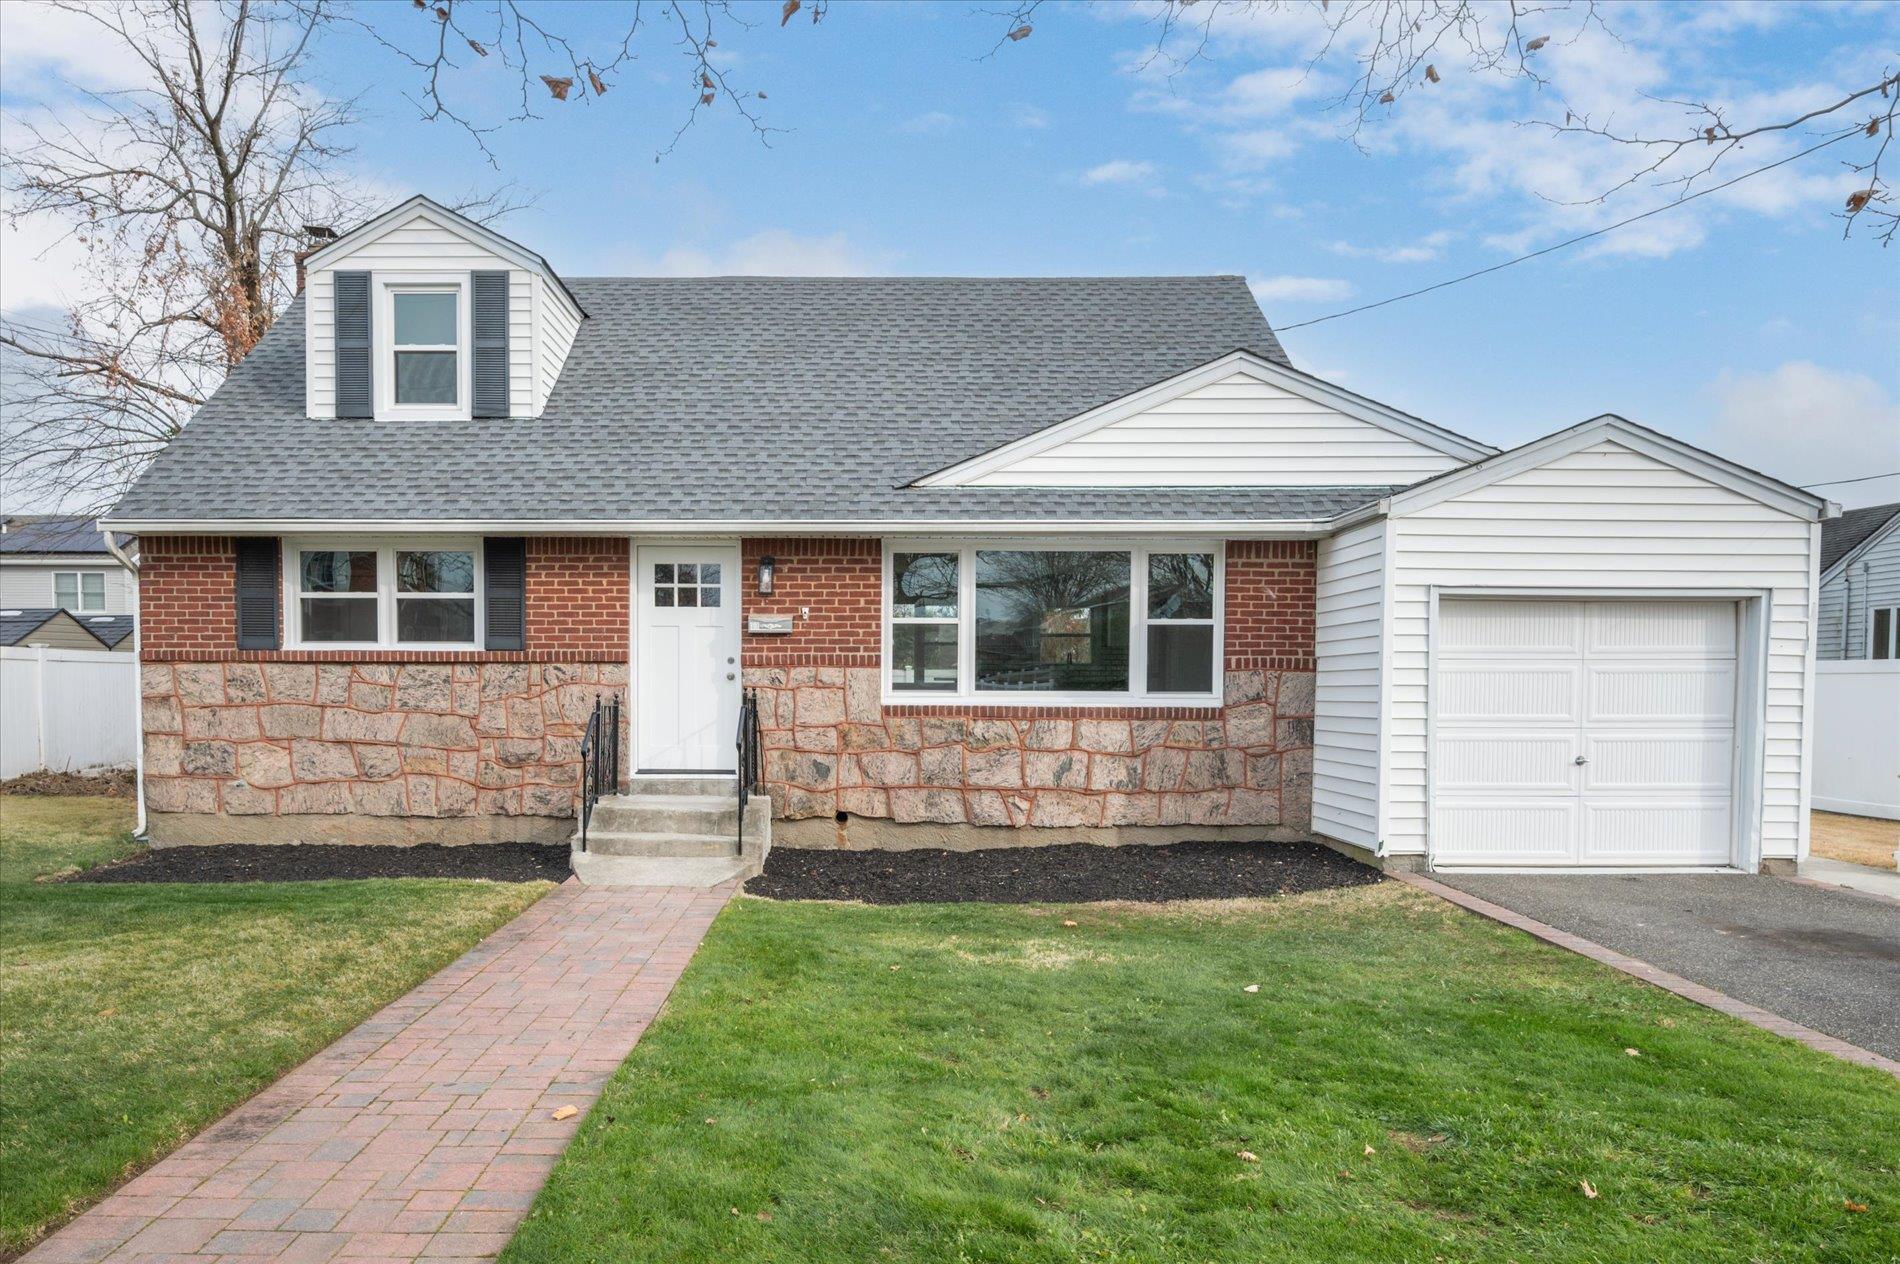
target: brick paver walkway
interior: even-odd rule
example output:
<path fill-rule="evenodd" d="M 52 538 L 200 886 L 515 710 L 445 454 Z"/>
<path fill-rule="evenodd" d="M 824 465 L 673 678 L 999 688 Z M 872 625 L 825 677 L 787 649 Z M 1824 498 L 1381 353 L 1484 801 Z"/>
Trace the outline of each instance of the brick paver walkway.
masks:
<path fill-rule="evenodd" d="M 571 880 L 452 964 L 56 1233 L 25 1257 L 26 1264 L 294 1261 L 300 1264 L 493 1258 L 506 1243 L 604 1084 L 652 1021 L 732 889 L 584 888 Z M 564 1104 L 583 1112 L 562 1122 L 550 1116 Z"/>

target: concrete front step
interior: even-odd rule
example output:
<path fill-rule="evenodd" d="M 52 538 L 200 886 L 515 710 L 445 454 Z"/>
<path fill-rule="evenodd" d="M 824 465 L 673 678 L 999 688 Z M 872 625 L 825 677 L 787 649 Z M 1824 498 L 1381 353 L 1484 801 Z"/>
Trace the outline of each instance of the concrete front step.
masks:
<path fill-rule="evenodd" d="M 657 858 L 662 857 L 737 857 L 740 853 L 740 843 L 731 835 L 688 834 L 656 832 L 609 832 L 590 828 L 587 841 L 587 850 L 595 854 Z"/>
<path fill-rule="evenodd" d="M 636 795 L 649 794 L 720 796 L 736 799 L 736 778 L 732 776 L 706 776 L 638 774 L 628 781 L 629 792 Z"/>
<path fill-rule="evenodd" d="M 604 833 L 659 833 L 733 836 L 738 830 L 738 806 L 736 796 L 683 794 L 634 793 L 600 798 L 595 807 L 590 831 L 597 829 Z"/>
<path fill-rule="evenodd" d="M 713 887 L 727 881 L 755 876 L 762 862 L 752 857 L 677 857 L 655 858 L 606 855 L 574 851 L 571 855 L 571 869 L 583 884 L 593 886 Z"/>

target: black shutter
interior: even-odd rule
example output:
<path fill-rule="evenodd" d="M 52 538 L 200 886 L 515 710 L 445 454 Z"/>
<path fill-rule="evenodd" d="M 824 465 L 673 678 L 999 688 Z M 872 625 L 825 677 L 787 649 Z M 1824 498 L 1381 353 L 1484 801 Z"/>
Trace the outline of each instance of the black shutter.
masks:
<path fill-rule="evenodd" d="M 505 418 L 510 414 L 508 361 L 509 275 L 506 271 L 485 271 L 472 273 L 473 378 L 473 416 L 477 418 Z"/>
<path fill-rule="evenodd" d="M 484 539 L 485 605 L 485 646 L 492 650 L 525 650 L 525 539 L 521 537 L 488 537 Z"/>
<path fill-rule="evenodd" d="M 279 541 L 274 537 L 242 537 L 235 540 L 237 646 L 241 649 L 279 649 Z"/>
<path fill-rule="evenodd" d="M 338 272 L 333 275 L 334 301 L 335 407 L 337 418 L 373 418 L 370 273 L 366 272 Z"/>

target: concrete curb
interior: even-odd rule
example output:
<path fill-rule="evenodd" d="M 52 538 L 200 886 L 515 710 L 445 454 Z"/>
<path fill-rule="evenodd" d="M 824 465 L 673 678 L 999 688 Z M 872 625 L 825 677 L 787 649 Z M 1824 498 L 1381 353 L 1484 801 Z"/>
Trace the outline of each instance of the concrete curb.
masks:
<path fill-rule="evenodd" d="M 1544 941 L 1586 957 L 1709 1008 L 1849 1062 L 1879 1070 L 1900 1080 L 1900 1062 L 1828 1035 L 1626 955 L 1418 874 L 1397 873 L 1389 876 L 1478 915 L 1522 931 Z"/>
<path fill-rule="evenodd" d="M 1776 875 L 1778 879 L 1799 885 L 1817 888 L 1875 901 L 1900 908 L 1900 899 L 1880 893 L 1814 878 L 1792 875 Z"/>

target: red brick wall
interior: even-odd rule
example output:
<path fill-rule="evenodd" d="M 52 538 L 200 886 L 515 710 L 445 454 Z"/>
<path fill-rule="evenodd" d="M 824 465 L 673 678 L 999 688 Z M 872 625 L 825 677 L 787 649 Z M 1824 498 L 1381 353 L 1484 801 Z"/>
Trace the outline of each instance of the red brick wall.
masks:
<path fill-rule="evenodd" d="M 767 538 L 742 541 L 742 608 L 746 614 L 793 614 L 793 632 L 788 635 L 761 635 L 748 632 L 743 636 L 743 663 L 747 667 L 816 665 L 876 667 L 881 653 L 881 542 L 876 539 Z M 774 593 L 768 597 L 756 593 L 759 559 L 768 555 L 776 559 Z"/>
<path fill-rule="evenodd" d="M 578 537 L 528 537 L 526 547 L 525 595 L 526 641 L 529 651 L 577 651 L 618 653 L 624 658 L 629 644 L 629 541 L 624 538 Z"/>
<path fill-rule="evenodd" d="M 140 539 L 140 595 L 143 657 L 149 661 L 239 661 L 458 662 L 507 661 L 625 662 L 628 648 L 628 541 L 624 538 L 528 537 L 525 580 L 527 650 L 521 651 L 395 649 L 377 650 L 239 650 L 236 646 L 235 595 L 235 547 L 232 537 L 147 536 Z"/>
<path fill-rule="evenodd" d="M 1224 649 L 1227 670 L 1282 670 L 1311 671 L 1315 669 L 1316 541 L 1231 541 L 1226 552 Z"/>
<path fill-rule="evenodd" d="M 155 651 L 230 651 L 235 649 L 235 546 L 230 536 L 141 537 L 139 584 L 142 645 L 148 654 Z"/>

